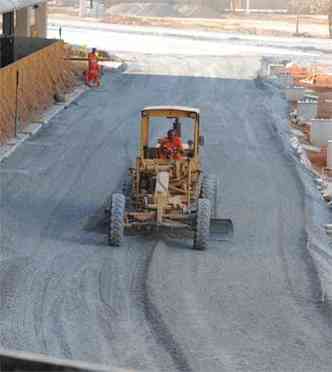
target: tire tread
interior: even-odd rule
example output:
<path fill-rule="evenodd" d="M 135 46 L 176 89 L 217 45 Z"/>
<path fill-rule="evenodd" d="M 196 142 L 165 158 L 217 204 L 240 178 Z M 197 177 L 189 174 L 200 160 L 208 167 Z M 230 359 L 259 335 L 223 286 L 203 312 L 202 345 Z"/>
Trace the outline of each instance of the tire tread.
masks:
<path fill-rule="evenodd" d="M 124 223 L 125 209 L 126 199 L 124 195 L 120 193 L 116 193 L 112 195 L 110 212 L 109 221 L 109 246 L 120 246 L 123 239 L 124 231 Z"/>

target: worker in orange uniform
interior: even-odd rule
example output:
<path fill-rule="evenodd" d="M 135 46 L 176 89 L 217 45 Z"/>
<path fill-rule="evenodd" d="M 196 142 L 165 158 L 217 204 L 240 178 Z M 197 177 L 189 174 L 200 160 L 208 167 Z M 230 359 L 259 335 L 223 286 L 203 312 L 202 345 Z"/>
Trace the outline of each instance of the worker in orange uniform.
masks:
<path fill-rule="evenodd" d="M 160 158 L 163 159 L 181 160 L 182 159 L 183 147 L 181 138 L 176 135 L 176 131 L 174 129 L 170 130 L 169 130 L 166 137 L 160 140 Z"/>
<path fill-rule="evenodd" d="M 95 86 L 99 87 L 100 85 L 100 74 L 101 72 L 97 55 L 96 48 L 93 48 L 91 52 L 91 53 L 88 54 L 88 70 L 85 75 L 86 83 L 89 87 Z"/>

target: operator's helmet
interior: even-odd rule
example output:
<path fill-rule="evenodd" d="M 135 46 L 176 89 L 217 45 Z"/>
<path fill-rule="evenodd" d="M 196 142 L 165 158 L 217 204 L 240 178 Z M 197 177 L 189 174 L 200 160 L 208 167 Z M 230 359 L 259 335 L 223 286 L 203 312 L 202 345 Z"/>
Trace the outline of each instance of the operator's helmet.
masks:
<path fill-rule="evenodd" d="M 96 48 L 92 48 L 92 53 L 96 53 L 97 49 L 96 51 Z"/>

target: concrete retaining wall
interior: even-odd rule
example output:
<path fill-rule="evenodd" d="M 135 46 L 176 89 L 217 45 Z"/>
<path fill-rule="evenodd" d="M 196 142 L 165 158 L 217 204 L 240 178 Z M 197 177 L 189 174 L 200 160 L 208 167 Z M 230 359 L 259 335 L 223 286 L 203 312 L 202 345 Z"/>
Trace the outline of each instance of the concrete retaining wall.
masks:
<path fill-rule="evenodd" d="M 8 138 L 13 136 L 15 131 L 15 126 L 21 129 L 39 112 L 45 110 L 49 105 L 53 103 L 55 94 L 73 86 L 74 81 L 74 77 L 71 64 L 65 60 L 66 52 L 65 47 L 63 42 L 58 41 L 9 65 L 4 68 L 0 69 L 0 143 L 5 142 Z M 37 41 L 35 45 L 34 41 L 30 47 L 42 46 Z M 17 121 L 15 114 L 17 109 Z"/>

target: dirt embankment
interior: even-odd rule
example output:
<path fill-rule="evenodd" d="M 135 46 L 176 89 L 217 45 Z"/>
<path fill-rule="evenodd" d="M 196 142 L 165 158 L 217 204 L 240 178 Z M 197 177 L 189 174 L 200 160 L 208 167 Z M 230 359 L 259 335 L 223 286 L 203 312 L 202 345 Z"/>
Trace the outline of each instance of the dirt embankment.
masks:
<path fill-rule="evenodd" d="M 222 13 L 215 8 L 206 6 L 191 4 L 182 4 L 163 2 L 158 3 L 150 2 L 143 3 L 141 2 L 119 2 L 106 10 L 103 17 L 100 12 L 98 18 L 87 18 L 89 21 L 144 26 L 155 26 L 197 29 L 214 31 L 237 32 L 258 35 L 287 36 L 293 36 L 296 31 L 297 16 L 288 14 L 250 14 L 252 15 L 238 14 Z M 328 26 L 328 20 L 326 15 L 302 15 L 300 19 L 299 33 L 303 36 L 325 38 L 329 37 Z M 57 7 L 50 5 L 50 12 L 51 16 L 62 17 L 74 17 L 77 19 L 79 12 L 78 8 L 72 7 Z M 93 12 L 89 15 L 93 17 Z"/>

